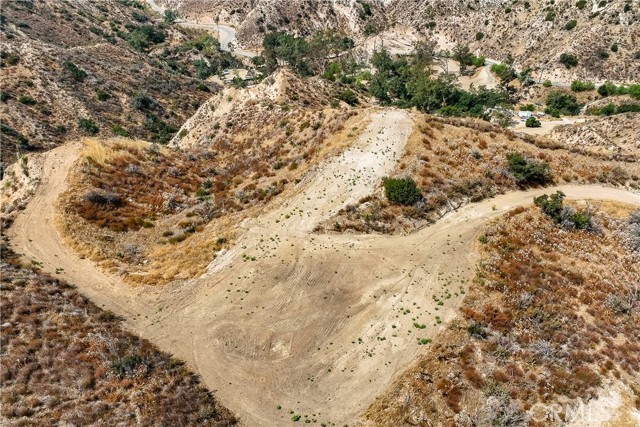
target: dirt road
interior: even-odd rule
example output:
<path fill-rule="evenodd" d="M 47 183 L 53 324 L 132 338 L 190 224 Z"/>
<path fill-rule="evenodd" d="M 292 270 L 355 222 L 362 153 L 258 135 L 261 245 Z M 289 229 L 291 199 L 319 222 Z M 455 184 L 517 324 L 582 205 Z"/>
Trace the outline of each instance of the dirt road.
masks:
<path fill-rule="evenodd" d="M 412 128 L 410 113 L 398 109 L 375 113 L 370 124 L 353 146 L 337 158 L 326 161 L 300 183 L 296 193 L 264 215 L 241 225 L 246 230 L 236 246 L 211 265 L 207 274 L 191 281 L 171 284 L 159 289 L 131 288 L 98 270 L 63 246 L 54 226 L 53 204 L 64 187 L 64 178 L 76 155 L 78 147 L 62 146 L 46 154 L 43 180 L 35 196 L 9 233 L 16 250 L 43 263 L 43 269 L 54 272 L 57 267 L 65 268 L 59 275 L 75 284 L 94 301 L 127 318 L 130 329 L 186 361 L 199 372 L 210 389 L 249 426 L 294 426 L 291 413 L 320 422 L 352 425 L 361 411 L 425 348 L 417 340 L 433 338 L 448 320 L 454 317 L 477 260 L 475 246 L 481 225 L 516 206 L 532 204 L 532 197 L 555 189 L 510 193 L 454 211 L 434 225 L 409 236 L 323 235 L 308 233 L 319 222 L 347 203 L 369 193 L 384 175 L 390 174 Z M 640 196 L 621 190 L 596 186 L 561 186 L 569 198 L 612 200 L 640 205 Z M 433 296 L 445 302 L 438 306 Z"/>

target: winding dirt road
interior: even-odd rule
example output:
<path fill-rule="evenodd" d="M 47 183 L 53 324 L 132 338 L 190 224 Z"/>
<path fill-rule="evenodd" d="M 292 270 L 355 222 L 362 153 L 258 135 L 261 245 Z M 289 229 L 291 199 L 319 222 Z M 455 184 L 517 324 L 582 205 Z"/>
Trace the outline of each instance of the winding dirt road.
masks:
<path fill-rule="evenodd" d="M 55 226 L 55 202 L 65 187 L 65 178 L 77 155 L 78 145 L 62 146 L 46 154 L 42 181 L 29 205 L 18 217 L 9 234 L 15 249 L 26 257 L 42 263 L 43 269 L 65 278 L 100 305 L 126 317 L 129 328 L 186 361 L 198 372 L 211 390 L 249 426 L 272 426 L 293 425 L 289 411 L 321 422 L 353 425 L 359 413 L 390 385 L 395 376 L 408 366 L 425 347 L 417 344 L 420 338 L 433 338 L 448 320 L 454 317 L 478 258 L 475 247 L 479 230 L 488 221 L 517 206 L 530 205 L 533 197 L 556 188 L 511 193 L 459 209 L 428 228 L 407 236 L 309 234 L 315 224 L 331 215 L 338 209 L 372 191 L 382 177 L 392 172 L 414 124 L 409 113 L 403 110 L 386 110 L 372 113 L 371 123 L 352 147 L 339 156 L 323 163 L 299 184 L 296 193 L 264 215 L 241 224 L 245 231 L 236 246 L 212 264 L 206 274 L 193 280 L 157 288 L 130 287 L 105 274 L 64 246 Z M 640 196 L 623 190 L 594 186 L 560 186 L 569 198 L 607 200 L 640 205 Z M 445 302 L 438 306 L 434 296 Z"/>

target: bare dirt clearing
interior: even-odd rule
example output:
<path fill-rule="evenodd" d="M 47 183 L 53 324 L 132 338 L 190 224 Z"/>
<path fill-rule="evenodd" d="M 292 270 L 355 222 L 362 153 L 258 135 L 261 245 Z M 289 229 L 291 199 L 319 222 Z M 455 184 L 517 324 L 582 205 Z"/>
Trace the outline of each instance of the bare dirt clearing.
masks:
<path fill-rule="evenodd" d="M 122 285 L 117 278 L 108 276 L 64 246 L 55 227 L 54 201 L 65 188 L 65 178 L 77 155 L 77 145 L 63 146 L 45 154 L 43 178 L 30 205 L 19 215 L 9 235 L 16 250 L 41 263 L 44 270 L 62 275 L 98 304 L 127 317 L 127 326 L 190 364 L 226 406 L 236 413 L 246 425 L 289 425 L 293 415 L 339 424 L 352 424 L 359 415 L 423 349 L 419 340 L 434 337 L 447 321 L 454 317 L 477 259 L 475 248 L 480 225 L 516 206 L 531 204 L 532 197 L 556 189 L 542 189 L 508 194 L 455 211 L 432 226 L 407 236 L 325 235 L 309 234 L 315 225 L 345 205 L 372 192 L 379 180 L 392 170 L 411 131 L 412 121 L 407 111 L 389 110 L 373 113 L 371 123 L 350 149 L 307 175 L 294 196 L 264 216 L 244 222 L 245 235 L 200 278 L 155 289 Z M 594 186 L 559 186 L 570 198 L 611 200 L 640 205 L 640 196 L 623 190 Z M 446 302 L 437 305 L 434 294 Z"/>

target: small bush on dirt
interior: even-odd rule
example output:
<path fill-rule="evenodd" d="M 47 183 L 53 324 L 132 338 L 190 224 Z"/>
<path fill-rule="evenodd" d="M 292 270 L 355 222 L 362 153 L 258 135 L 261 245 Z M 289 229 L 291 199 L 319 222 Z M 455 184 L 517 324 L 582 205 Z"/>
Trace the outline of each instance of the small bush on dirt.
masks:
<path fill-rule="evenodd" d="M 592 90 L 596 89 L 594 83 L 585 81 L 577 80 L 573 80 L 571 84 L 571 90 L 575 92 L 579 92 Z"/>
<path fill-rule="evenodd" d="M 76 81 L 79 82 L 83 82 L 87 76 L 87 72 L 77 66 L 72 62 L 67 60 L 64 64 L 64 68 L 70 73 L 72 78 Z"/>
<path fill-rule="evenodd" d="M 541 127 L 541 123 L 537 118 L 532 116 L 532 117 L 527 118 L 526 123 L 525 121 L 525 126 L 531 128 Z"/>
<path fill-rule="evenodd" d="M 78 122 L 78 124 L 79 128 L 87 133 L 92 135 L 97 134 L 99 130 L 96 124 L 90 119 L 84 118 L 80 118 Z"/>
<path fill-rule="evenodd" d="M 574 67 L 578 65 L 578 60 L 575 55 L 564 53 L 560 55 L 559 62 L 563 64 L 567 69 Z"/>
<path fill-rule="evenodd" d="M 527 159 L 520 153 L 509 153 L 507 156 L 508 166 L 514 178 L 515 182 L 519 185 L 543 185 L 550 181 L 550 176 L 549 165 L 545 162 Z"/>
<path fill-rule="evenodd" d="M 121 206 L 123 202 L 120 196 L 114 192 L 99 190 L 94 190 L 87 192 L 84 196 L 84 198 L 87 202 L 98 205 Z"/>
<path fill-rule="evenodd" d="M 422 195 L 416 184 L 412 179 L 400 178 L 385 178 L 384 183 L 386 198 L 393 203 L 404 205 L 412 205 L 421 200 Z"/>
<path fill-rule="evenodd" d="M 564 28 L 569 31 L 573 29 L 577 26 L 577 22 L 576 20 L 572 20 L 566 23 Z"/>
<path fill-rule="evenodd" d="M 347 89 L 337 93 L 336 97 L 342 101 L 352 106 L 354 106 L 358 104 L 358 98 L 355 92 L 349 89 Z"/>
<path fill-rule="evenodd" d="M 35 99 L 30 96 L 21 96 L 18 98 L 18 102 L 25 105 L 34 105 L 37 103 Z"/>

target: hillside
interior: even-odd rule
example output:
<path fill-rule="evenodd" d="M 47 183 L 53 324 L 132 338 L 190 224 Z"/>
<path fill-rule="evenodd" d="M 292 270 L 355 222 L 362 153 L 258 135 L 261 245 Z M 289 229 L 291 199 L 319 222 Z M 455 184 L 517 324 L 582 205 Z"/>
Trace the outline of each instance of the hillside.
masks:
<path fill-rule="evenodd" d="M 636 43 L 640 36 L 640 7 L 637 2 L 624 0 L 602 1 L 557 0 L 553 2 L 488 0 L 477 2 L 453 2 L 445 0 L 393 0 L 387 10 L 389 21 L 411 26 L 424 34 L 432 33 L 454 45 L 458 43 L 469 44 L 472 50 L 489 58 L 503 62 L 509 55 L 514 58 L 516 67 L 522 69 L 529 67 L 534 69 L 536 78 L 568 83 L 577 78 L 600 81 L 610 80 L 628 82 L 640 81 L 640 51 Z M 567 68 L 558 60 L 563 53 L 576 56 L 578 66 Z"/>
<path fill-rule="evenodd" d="M 581 124 L 558 126 L 548 136 L 555 141 L 561 142 L 580 150 L 601 153 L 608 156 L 627 156 L 636 158 L 640 149 L 640 128 L 638 124 L 638 114 L 629 113 L 594 119 Z"/>
<path fill-rule="evenodd" d="M 386 184 L 379 182 L 376 191 L 353 204 L 347 206 L 318 227 L 319 232 L 407 233 L 438 221 L 446 214 L 463 206 L 507 192 L 533 187 L 569 183 L 602 183 L 636 190 L 640 189 L 640 170 L 637 141 L 633 136 L 621 137 L 620 149 L 592 150 L 589 142 L 583 142 L 581 129 L 592 122 L 576 125 L 567 125 L 554 132 L 555 137 L 534 137 L 505 130 L 482 121 L 467 119 L 453 119 L 422 115 L 417 120 L 418 125 L 411 136 L 401 160 L 390 177 L 411 180 L 416 184 L 416 202 L 395 203 L 386 196 Z M 545 174 L 529 181 L 519 176 L 508 158 L 515 153 L 522 155 L 525 162 L 545 168 Z M 625 115 L 614 116 L 599 126 L 607 130 L 606 123 L 617 123 L 616 129 L 626 135 L 636 132 L 632 125 L 636 117 L 631 114 L 625 120 Z"/>
<path fill-rule="evenodd" d="M 240 90 L 230 87 L 207 100 L 166 147 L 133 140 L 96 138 L 84 140 L 79 159 L 69 178 L 70 187 L 60 203 L 64 213 L 58 221 L 68 241 L 75 249 L 132 282 L 157 285 L 180 279 L 188 279 L 204 272 L 207 265 L 233 246 L 239 223 L 289 194 L 304 175 L 322 160 L 351 142 L 357 133 L 352 130 L 367 122 L 363 111 L 333 99 L 336 89 L 333 84 L 317 79 L 303 80 L 284 69 L 254 87 Z M 12 168 L 8 173 L 7 186 L 18 192 L 23 174 L 20 168 Z"/>
<path fill-rule="evenodd" d="M 546 419 L 545 412 L 582 426 L 598 419 L 597 425 L 632 427 L 640 418 L 640 390 L 638 386 L 639 353 L 636 338 L 640 318 L 638 284 L 640 213 L 625 205 L 571 202 L 572 208 L 591 211 L 593 227 L 587 230 L 578 230 L 557 224 L 534 207 L 515 209 L 482 229 L 478 236 L 482 258 L 478 265 L 475 279 L 467 291 L 458 316 L 438 335 L 432 337 L 432 344 L 389 390 L 366 411 L 364 426 L 428 425 L 497 426 L 556 425 L 557 418 Z M 443 296 L 433 293 L 436 300 L 447 300 L 456 287 L 452 281 Z M 583 411 L 575 411 L 583 403 Z"/>
<path fill-rule="evenodd" d="M 167 142 L 182 124 L 212 92 L 218 90 L 217 85 L 202 80 L 232 63 L 231 57 L 219 52 L 217 41 L 209 36 L 173 27 L 161 22 L 136 1 L 90 2 L 3 2 L 0 30 L 0 47 L 2 59 L 0 116 L 2 120 L 2 158 L 5 163 L 16 161 L 13 153 L 49 149 L 65 141 L 88 135 L 137 137 L 156 142 Z"/>
<path fill-rule="evenodd" d="M 42 273 L 38 264 L 25 265 L 12 251 L 3 234 L 2 239 L 2 282 L 0 286 L 2 309 L 0 372 L 2 383 L 0 422 L 3 426 L 44 426 L 56 423 L 67 425 L 96 425 L 108 420 L 109 425 L 198 425 L 222 427 L 236 425 L 236 418 L 202 386 L 199 378 L 185 368 L 184 363 L 159 350 L 148 341 L 135 336 L 125 330 L 120 319 L 112 313 L 99 308 L 68 284 L 58 278 Z M 8 225 L 3 219 L 3 229 Z"/>
<path fill-rule="evenodd" d="M 181 0 L 161 0 L 155 2 L 167 8 L 177 10 L 179 15 L 189 20 L 207 23 L 219 23 L 232 26 L 237 29 L 237 36 L 243 48 L 262 48 L 262 39 L 267 32 L 282 31 L 301 36 L 310 36 L 320 31 L 331 29 L 342 31 L 354 38 L 361 38 L 365 32 L 376 32 L 384 26 L 385 14 L 380 2 L 359 0 L 332 0 L 326 1 L 304 0 Z"/>

